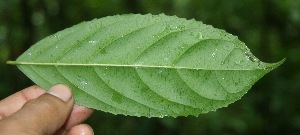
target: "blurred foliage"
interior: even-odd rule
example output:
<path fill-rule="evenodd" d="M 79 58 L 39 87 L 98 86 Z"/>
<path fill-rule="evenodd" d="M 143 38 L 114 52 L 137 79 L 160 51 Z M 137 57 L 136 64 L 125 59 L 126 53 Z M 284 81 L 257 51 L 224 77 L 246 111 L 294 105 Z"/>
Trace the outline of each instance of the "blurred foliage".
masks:
<path fill-rule="evenodd" d="M 286 57 L 287 61 L 281 66 L 266 76 L 253 86 L 251 90 L 240 100 L 226 108 L 222 109 L 195 117 L 163 118 L 143 118 L 114 115 L 97 111 L 87 122 L 95 129 L 95 134 L 110 135 L 136 134 L 139 135 L 184 135 L 213 134 L 217 135 L 222 134 L 226 135 L 237 134 L 284 134 L 295 135 L 300 134 L 300 35 L 300 0 L 232 0 L 228 1 L 210 0 L 114 0 L 107 1 L 101 0 L 26 0 L 0 0 L 0 100 L 15 92 L 33 84 L 29 79 L 25 76 L 14 66 L 5 65 L 6 60 L 14 60 L 23 52 L 33 44 L 41 39 L 58 31 L 71 26 L 80 22 L 115 14 L 136 13 L 144 14 L 149 13 L 155 14 L 164 13 L 168 15 L 176 15 L 180 17 L 199 20 L 218 28 L 224 29 L 228 32 L 238 36 L 251 50 L 257 57 L 266 62 L 276 62 Z"/>

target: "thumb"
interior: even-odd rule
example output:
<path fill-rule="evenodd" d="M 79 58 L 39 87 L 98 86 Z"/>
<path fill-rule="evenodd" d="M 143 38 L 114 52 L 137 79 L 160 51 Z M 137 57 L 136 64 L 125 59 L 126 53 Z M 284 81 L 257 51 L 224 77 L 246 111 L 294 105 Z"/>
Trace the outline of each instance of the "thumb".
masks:
<path fill-rule="evenodd" d="M 37 135 L 44 134 L 53 134 L 62 127 L 69 115 L 72 109 L 73 105 L 73 101 L 72 94 L 69 88 L 63 85 L 59 84 L 54 86 L 46 93 L 35 99 L 28 101 L 19 111 L 3 120 L 2 122 L 6 123 L 7 131 L 11 134 L 39 134 Z M 12 130 L 9 130 L 10 127 Z M 15 133 L 10 132 L 12 131 Z"/>

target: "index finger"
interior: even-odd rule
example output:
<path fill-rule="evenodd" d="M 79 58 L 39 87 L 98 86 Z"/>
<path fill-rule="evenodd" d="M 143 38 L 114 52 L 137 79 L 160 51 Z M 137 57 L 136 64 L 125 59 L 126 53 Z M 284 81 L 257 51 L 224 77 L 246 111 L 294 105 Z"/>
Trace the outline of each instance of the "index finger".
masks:
<path fill-rule="evenodd" d="M 11 115 L 12 114 L 21 109 L 24 104 L 28 101 L 32 99 L 34 99 L 38 97 L 46 92 L 45 90 L 36 85 L 35 85 L 24 89 L 6 98 L 0 101 L 0 120 Z"/>

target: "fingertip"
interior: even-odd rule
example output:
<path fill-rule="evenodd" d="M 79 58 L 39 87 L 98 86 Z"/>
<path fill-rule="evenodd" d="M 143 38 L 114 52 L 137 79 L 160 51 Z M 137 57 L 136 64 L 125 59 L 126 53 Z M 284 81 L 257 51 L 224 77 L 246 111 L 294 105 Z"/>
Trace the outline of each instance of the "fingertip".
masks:
<path fill-rule="evenodd" d="M 94 135 L 93 129 L 88 125 L 86 124 L 81 124 L 76 126 L 75 126 L 70 129 L 67 133 L 67 135 Z"/>
<path fill-rule="evenodd" d="M 65 128 L 68 130 L 72 127 L 76 125 L 80 124 L 90 117 L 94 111 L 95 110 L 86 107 L 77 105 L 75 104 L 68 119 L 65 124 Z"/>
<path fill-rule="evenodd" d="M 75 104 L 74 105 L 73 110 L 71 110 L 77 114 L 77 115 L 82 116 L 86 116 L 84 115 L 88 116 L 91 116 L 93 114 L 94 110 L 95 109 L 87 108 L 87 107 Z"/>
<path fill-rule="evenodd" d="M 52 95 L 57 97 L 66 102 L 70 101 L 72 97 L 72 93 L 70 89 L 71 88 L 69 88 L 66 86 L 62 84 L 58 84 L 56 85 L 55 85 L 49 89 L 48 93 Z"/>

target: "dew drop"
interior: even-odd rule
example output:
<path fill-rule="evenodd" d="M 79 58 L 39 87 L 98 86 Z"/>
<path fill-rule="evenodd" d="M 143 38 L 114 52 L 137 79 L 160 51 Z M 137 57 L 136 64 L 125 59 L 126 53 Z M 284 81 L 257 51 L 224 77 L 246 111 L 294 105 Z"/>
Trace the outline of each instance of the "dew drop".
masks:
<path fill-rule="evenodd" d="M 248 61 L 250 60 L 250 56 L 248 52 L 244 52 L 245 56 Z"/>
<path fill-rule="evenodd" d="M 82 85 L 86 85 L 89 84 L 85 81 L 81 81 L 80 84 Z"/>
<path fill-rule="evenodd" d="M 258 60 L 258 59 L 254 57 L 253 59 L 252 57 L 253 61 L 253 62 L 257 62 Z"/>
<path fill-rule="evenodd" d="M 275 68 L 271 67 L 266 67 L 263 69 L 268 70 L 273 70 Z"/>
<path fill-rule="evenodd" d="M 142 62 L 138 62 L 133 65 L 135 66 L 139 66 L 144 65 L 144 64 L 143 60 Z"/>
<path fill-rule="evenodd" d="M 241 61 L 235 61 L 236 66 L 237 65 L 241 65 Z"/>
<path fill-rule="evenodd" d="M 55 38 L 59 38 L 59 36 L 55 34 L 54 36 Z"/>
<path fill-rule="evenodd" d="M 30 56 L 33 54 L 29 53 L 27 54 Z"/>
<path fill-rule="evenodd" d="M 200 31 L 197 36 L 198 39 L 202 39 L 203 37 L 202 33 Z"/>
<path fill-rule="evenodd" d="M 170 30 L 172 30 L 173 31 L 178 29 L 178 27 L 176 26 L 174 27 L 170 26 Z"/>
<path fill-rule="evenodd" d="M 77 78 L 79 82 L 81 88 L 85 88 L 85 87 L 88 83 L 84 78 L 80 77 Z"/>
<path fill-rule="evenodd" d="M 158 73 L 160 74 L 164 72 L 166 70 L 163 68 L 159 68 Z"/>
<path fill-rule="evenodd" d="M 252 55 L 248 52 L 244 52 L 245 55 L 247 60 L 249 61 L 249 60 L 253 62 L 260 62 L 260 60 L 259 60 L 254 56 Z"/>
<path fill-rule="evenodd" d="M 165 34 L 163 33 L 169 33 L 171 30 L 172 25 L 168 24 L 162 29 L 161 33 Z"/>
<path fill-rule="evenodd" d="M 183 45 L 179 45 L 178 48 L 180 49 L 184 49 L 186 47 Z"/>
<path fill-rule="evenodd" d="M 54 47 L 57 49 L 60 47 L 56 46 Z"/>
<path fill-rule="evenodd" d="M 212 57 L 215 57 L 216 55 L 216 53 L 212 53 Z"/>
<path fill-rule="evenodd" d="M 166 115 L 161 114 L 160 113 L 159 118 L 162 118 Z"/>
<path fill-rule="evenodd" d="M 97 42 L 95 40 L 91 40 L 87 42 L 93 44 Z"/>

